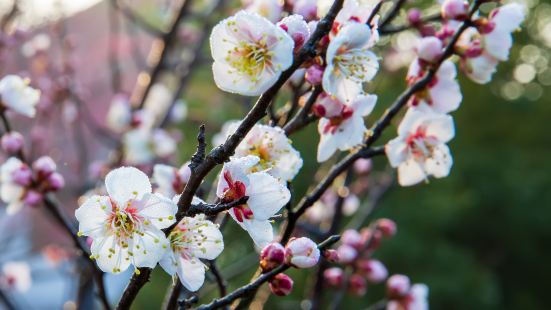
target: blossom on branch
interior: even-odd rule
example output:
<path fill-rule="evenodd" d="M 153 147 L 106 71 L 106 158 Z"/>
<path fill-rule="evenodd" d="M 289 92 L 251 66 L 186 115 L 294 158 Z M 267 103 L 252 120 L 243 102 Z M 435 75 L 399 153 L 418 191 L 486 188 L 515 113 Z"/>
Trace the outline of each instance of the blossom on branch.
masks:
<path fill-rule="evenodd" d="M 429 175 L 439 178 L 446 177 L 449 173 L 453 163 L 449 148 L 446 144 L 453 138 L 455 134 L 454 123 L 452 117 L 447 115 L 431 113 L 430 111 L 422 111 L 410 109 L 406 114 L 398 128 L 398 137 L 388 142 L 385 147 L 385 151 L 391 166 L 398 169 L 398 181 L 401 186 L 410 186 L 427 179 Z"/>
<path fill-rule="evenodd" d="M 15 75 L 7 75 L 0 80 L 0 106 L 13 111 L 19 114 L 29 117 L 34 117 L 36 113 L 36 106 L 40 98 L 40 91 L 29 86 L 29 80 Z"/>
<path fill-rule="evenodd" d="M 349 150 L 361 144 L 364 138 L 364 134 L 367 129 L 364 123 L 364 117 L 370 114 L 374 107 L 377 99 L 376 95 L 360 95 L 347 105 L 336 98 L 323 93 L 314 107 L 315 113 L 321 117 L 318 126 L 318 131 L 320 135 L 317 157 L 318 162 L 323 162 L 330 158 L 336 150 Z"/>
<path fill-rule="evenodd" d="M 174 196 L 182 193 L 191 175 L 191 170 L 187 162 L 178 169 L 174 167 L 168 165 L 162 164 L 156 164 L 153 168 L 153 181 L 158 185 L 157 191 L 166 197 L 174 197 Z"/>
<path fill-rule="evenodd" d="M 152 189 L 147 175 L 134 167 L 123 167 L 111 171 L 106 177 L 105 184 L 109 196 L 94 196 L 85 201 L 74 213 L 79 223 L 79 235 L 84 235 L 92 238 L 91 253 L 102 271 L 114 273 L 119 273 L 125 270 L 132 264 L 136 267 L 148 267 L 153 268 L 162 257 L 170 244 L 161 229 L 167 228 L 175 222 L 176 204 L 169 199 L 159 194 L 152 194 Z"/>
<path fill-rule="evenodd" d="M 165 254 L 159 263 L 164 270 L 171 275 L 177 274 L 179 279 L 186 289 L 193 291 L 197 291 L 203 284 L 207 267 L 202 263 L 200 259 L 212 260 L 219 256 L 224 248 L 223 237 L 217 225 L 206 219 L 204 214 L 200 214 L 193 217 L 184 217 L 169 234 L 170 249 Z"/>
<path fill-rule="evenodd" d="M 276 179 L 264 171 L 250 172 L 260 161 L 259 157 L 250 155 L 245 157 L 237 158 L 233 158 L 230 162 L 225 164 L 220 176 L 217 188 L 217 195 L 225 204 L 242 198 L 247 195 L 248 199 L 246 203 L 230 209 L 229 212 L 231 216 L 242 228 L 248 232 L 258 248 L 262 248 L 269 243 L 273 241 L 273 230 L 269 219 L 276 214 L 290 199 L 290 193 L 288 189 Z"/>
<path fill-rule="evenodd" d="M 241 11 L 235 15 L 222 21 L 214 27 L 210 37 L 211 54 L 214 60 L 213 68 L 214 81 L 221 90 L 248 96 L 255 96 L 263 93 L 276 82 L 282 72 L 291 66 L 293 58 L 294 41 L 284 30 L 258 14 Z"/>

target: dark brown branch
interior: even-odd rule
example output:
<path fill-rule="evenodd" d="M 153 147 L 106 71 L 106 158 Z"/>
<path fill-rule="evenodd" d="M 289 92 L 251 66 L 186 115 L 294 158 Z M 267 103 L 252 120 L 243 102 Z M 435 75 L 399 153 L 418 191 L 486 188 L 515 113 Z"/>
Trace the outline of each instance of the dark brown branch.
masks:
<path fill-rule="evenodd" d="M 317 119 L 315 116 L 310 118 L 309 115 L 312 107 L 321 93 L 323 92 L 321 85 L 317 85 L 313 90 L 311 94 L 307 100 L 304 105 L 294 117 L 285 125 L 283 129 L 288 137 L 295 132 L 309 124 Z"/>
<path fill-rule="evenodd" d="M 394 26 L 390 25 L 387 25 L 378 29 L 380 35 L 388 35 L 401 32 L 406 30 L 415 28 L 428 23 L 441 21 L 442 19 L 441 15 L 442 14 L 438 13 L 436 14 L 430 15 L 423 18 L 421 20 L 418 24 L 412 24 L 408 23 L 403 25 Z"/>
<path fill-rule="evenodd" d="M 221 297 L 225 296 L 227 293 L 227 284 L 225 280 L 220 272 L 216 263 L 216 261 L 212 260 L 214 261 L 209 261 L 209 268 L 212 274 L 214 275 L 216 283 L 217 284 L 220 296 Z"/>
<path fill-rule="evenodd" d="M 204 214 L 210 216 L 216 215 L 221 212 L 226 211 L 234 207 L 245 204 L 248 200 L 248 196 L 244 196 L 237 200 L 228 203 L 224 203 L 210 204 L 203 203 L 192 205 L 189 211 L 190 215 L 200 214 Z"/>
<path fill-rule="evenodd" d="M 283 264 L 270 271 L 266 273 L 262 274 L 250 283 L 240 288 L 221 298 L 213 300 L 211 303 L 201 306 L 196 309 L 201 310 L 217 309 L 230 304 L 234 301 L 244 296 L 250 292 L 256 291 L 261 285 L 269 281 L 275 276 L 280 273 L 281 273 L 290 268 L 290 266 Z M 325 249 L 337 242 L 341 238 L 337 234 L 328 238 L 324 241 L 317 245 L 320 250 Z"/>
<path fill-rule="evenodd" d="M 330 30 L 337 13 L 342 7 L 344 0 L 336 0 L 333 4 L 327 15 L 318 24 L 314 32 L 308 41 L 299 52 L 290 68 L 283 72 L 274 85 L 261 95 L 256 103 L 243 120 L 234 134 L 230 135 L 224 144 L 217 147 L 208 154 L 202 164 L 196 167 L 191 176 L 178 202 L 179 210 L 177 214 L 177 219 L 181 219 L 187 212 L 190 206 L 193 196 L 199 187 L 203 179 L 215 166 L 223 163 L 233 154 L 236 148 L 253 126 L 266 115 L 266 111 L 276 94 L 287 80 L 304 62 L 315 54 L 315 48 L 320 39 L 326 35 Z"/>
<path fill-rule="evenodd" d="M 381 0 L 376 4 L 367 20 L 366 24 L 370 26 L 373 20 L 377 15 L 381 9 L 384 2 L 384 0 Z"/>
<path fill-rule="evenodd" d="M 197 138 L 198 143 L 197 147 L 196 152 L 192 155 L 190 164 L 189 165 L 190 169 L 193 171 L 203 162 L 205 158 L 206 148 L 205 129 L 205 125 L 203 123 L 199 128 L 199 132 Z"/>
<path fill-rule="evenodd" d="M 135 272 L 132 277 L 124 291 L 122 296 L 120 300 L 115 309 L 120 310 L 128 310 L 135 299 L 138 293 L 145 284 L 149 281 L 151 272 L 151 268 L 147 268 L 138 268 L 138 272 Z"/>
<path fill-rule="evenodd" d="M 178 306 L 178 300 L 182 291 L 183 286 L 182 285 L 180 279 L 176 279 L 174 285 L 172 285 L 168 291 L 166 298 L 163 305 L 162 309 L 169 310 L 176 309 Z"/>
<path fill-rule="evenodd" d="M 126 18 L 149 34 L 155 37 L 162 37 L 165 33 L 161 30 L 152 25 L 148 22 L 142 17 L 137 14 L 131 9 L 124 4 L 123 4 L 121 0 L 112 0 L 112 5 L 114 5 Z"/>
<path fill-rule="evenodd" d="M 399 13 L 403 5 L 405 4 L 406 0 L 396 0 L 396 1 L 385 17 L 384 16 L 379 26 L 382 28 L 391 23 L 394 19 Z"/>

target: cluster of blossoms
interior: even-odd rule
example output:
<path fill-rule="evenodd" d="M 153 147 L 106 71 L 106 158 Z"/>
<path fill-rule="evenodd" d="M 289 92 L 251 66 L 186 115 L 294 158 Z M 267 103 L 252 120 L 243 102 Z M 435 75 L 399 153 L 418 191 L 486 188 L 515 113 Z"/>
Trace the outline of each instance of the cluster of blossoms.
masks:
<path fill-rule="evenodd" d="M 264 273 L 268 272 L 283 264 L 296 268 L 310 268 L 316 265 L 320 258 L 320 251 L 315 242 L 304 236 L 299 238 L 292 238 L 285 247 L 276 242 L 266 245 L 262 250 L 260 254 L 260 267 Z M 269 281 L 269 286 L 272 292 L 278 296 L 285 296 L 291 293 L 293 286 L 293 281 L 291 277 L 283 273 L 279 273 Z"/>
<path fill-rule="evenodd" d="M 133 109 L 127 96 L 122 94 L 114 96 L 107 115 L 106 123 L 111 130 L 122 135 L 124 162 L 126 164 L 143 166 L 151 163 L 154 159 L 159 158 L 164 159 L 168 158 L 176 152 L 177 144 L 176 139 L 167 131 L 158 127 L 164 120 L 164 114 L 168 111 L 172 120 L 178 120 L 185 117 L 185 104 L 180 102 L 171 107 L 172 103 L 171 93 L 163 84 L 156 84 L 152 86 L 147 98 L 142 109 Z"/>
<path fill-rule="evenodd" d="M 20 210 L 23 206 L 36 206 L 42 201 L 45 194 L 57 191 L 64 187 L 65 183 L 63 176 L 56 171 L 57 167 L 55 163 L 50 157 L 45 156 L 37 159 L 30 167 L 25 163 L 16 157 L 11 157 L 4 163 L 0 167 L 0 197 L 7 205 L 7 214 L 13 214 Z"/>
<path fill-rule="evenodd" d="M 424 77 L 429 69 L 438 64 L 438 70 L 425 88 L 414 95 L 409 102 L 409 108 L 398 128 L 398 137 L 390 141 L 386 146 L 385 151 L 392 167 L 398 168 L 398 181 L 403 186 L 409 186 L 428 180 L 429 175 L 440 178 L 448 176 L 453 163 L 451 153 L 447 143 L 455 136 L 454 120 L 448 113 L 455 111 L 459 106 L 462 99 L 460 88 L 456 78 L 457 72 L 454 63 L 450 60 L 440 60 L 444 52 L 444 47 L 454 34 L 459 22 L 469 17 L 468 4 L 460 0 L 446 0 L 442 5 L 442 16 L 445 20 L 444 26 L 438 32 L 425 30 L 417 48 L 417 57 L 412 63 L 408 71 L 407 82 L 412 85 Z M 522 7 L 517 4 L 508 4 L 493 10 L 489 18 L 480 17 L 474 21 L 475 27 L 464 32 L 455 48 L 455 52 L 460 55 L 462 67 L 474 81 L 484 83 L 489 82 L 498 60 L 506 60 L 512 44 L 511 32 L 518 27 L 523 19 Z"/>
<path fill-rule="evenodd" d="M 373 284 L 377 284 L 386 280 L 388 273 L 387 269 L 381 261 L 373 258 L 373 254 L 379 247 L 383 239 L 392 237 L 396 232 L 396 224 L 392 221 L 388 219 L 379 219 L 372 227 L 364 228 L 360 231 L 349 229 L 342 233 L 341 244 L 334 253 L 330 252 L 326 252 L 327 258 L 331 257 L 333 261 L 341 265 L 326 269 L 324 273 L 324 277 L 328 285 L 334 287 L 346 287 L 353 294 L 359 296 L 366 295 L 368 282 Z"/>

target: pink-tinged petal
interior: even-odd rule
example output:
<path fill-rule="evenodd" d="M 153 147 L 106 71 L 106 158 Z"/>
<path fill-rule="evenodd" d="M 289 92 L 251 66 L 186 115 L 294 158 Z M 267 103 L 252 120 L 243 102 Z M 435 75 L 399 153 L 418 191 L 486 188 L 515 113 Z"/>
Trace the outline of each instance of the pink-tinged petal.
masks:
<path fill-rule="evenodd" d="M 473 58 L 469 58 L 465 61 L 464 59 L 462 62 L 462 67 L 468 77 L 475 82 L 479 84 L 485 84 L 491 81 L 492 75 L 496 72 L 496 68 L 498 64 L 498 60 L 488 54 L 484 53 L 477 57 Z"/>
<path fill-rule="evenodd" d="M 385 147 L 385 152 L 389 161 L 390 165 L 394 168 L 398 167 L 399 165 L 407 159 L 407 145 L 402 138 L 398 137 L 388 142 Z"/>
<path fill-rule="evenodd" d="M 190 291 L 195 292 L 203 285 L 205 277 L 205 266 L 200 260 L 196 259 L 192 259 L 188 260 L 180 257 L 180 261 L 178 265 L 177 272 L 179 278 L 183 286 Z"/>
<path fill-rule="evenodd" d="M 155 183 L 156 183 L 158 187 L 157 191 L 167 197 L 172 197 L 176 194 L 173 188 L 173 184 L 176 178 L 177 169 L 173 167 L 168 165 L 160 164 L 155 164 L 153 171 L 153 179 Z"/>
<path fill-rule="evenodd" d="M 290 193 L 286 186 L 270 175 L 264 172 L 258 172 L 249 175 L 250 184 L 246 193 L 249 196 L 247 204 L 254 214 L 254 218 L 260 221 L 267 220 L 278 212 L 290 199 Z"/>
<path fill-rule="evenodd" d="M 426 135 L 429 137 L 435 137 L 441 143 L 446 143 L 450 141 L 455 135 L 455 128 L 453 118 L 449 115 L 434 115 L 425 121 L 426 129 Z"/>
<path fill-rule="evenodd" d="M 149 179 L 145 173 L 133 167 L 122 167 L 111 171 L 107 174 L 105 182 L 107 191 L 110 197 L 116 201 L 120 205 L 124 205 L 127 201 L 135 199 L 137 200 L 141 199 L 144 195 L 152 192 L 151 184 L 150 184 Z"/>
<path fill-rule="evenodd" d="M 244 220 L 243 223 L 239 223 L 249 234 L 253 240 L 257 248 L 261 249 L 265 247 L 265 246 L 273 241 L 274 237 L 273 229 L 270 222 L 267 220 L 262 221 L 256 220 Z"/>
<path fill-rule="evenodd" d="M 353 110 L 355 115 L 357 114 L 363 117 L 364 117 L 370 114 L 373 110 L 375 106 L 377 100 L 377 96 L 375 95 L 361 95 L 355 99 L 352 105 Z"/>
<path fill-rule="evenodd" d="M 83 235 L 95 238 L 99 237 L 103 235 L 108 221 L 108 218 L 112 211 L 112 206 L 109 197 L 105 196 L 99 196 L 95 195 L 87 199 L 75 212 L 75 216 L 79 224 L 79 232 Z"/>
<path fill-rule="evenodd" d="M 249 185 L 249 180 L 247 174 L 250 173 L 251 168 L 259 162 L 260 158 L 256 156 L 249 155 L 244 157 L 236 158 L 232 158 L 229 163 L 224 164 L 224 167 L 222 171 L 222 175 L 227 171 L 231 177 L 234 182 L 239 181 L 243 183 L 247 188 Z M 219 178 L 217 189 L 217 197 L 223 197 L 224 191 L 229 187 L 226 179 L 223 176 Z"/>
<path fill-rule="evenodd" d="M 410 159 L 402 163 L 398 167 L 398 181 L 401 186 L 411 186 L 426 180 L 427 176 L 421 164 L 415 161 Z"/>
<path fill-rule="evenodd" d="M 164 255 L 159 262 L 159 264 L 165 272 L 172 276 L 177 273 L 177 270 L 179 265 L 180 259 L 180 255 L 176 253 L 169 249 L 169 250 L 165 251 Z"/>

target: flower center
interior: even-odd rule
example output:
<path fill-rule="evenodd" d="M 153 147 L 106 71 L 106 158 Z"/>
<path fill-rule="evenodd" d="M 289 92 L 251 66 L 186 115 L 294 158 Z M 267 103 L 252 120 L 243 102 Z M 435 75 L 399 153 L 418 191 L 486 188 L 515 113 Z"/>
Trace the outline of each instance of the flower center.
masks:
<path fill-rule="evenodd" d="M 224 191 L 224 194 L 222 200 L 227 203 L 240 199 L 246 195 L 246 186 L 242 182 L 233 180 L 229 171 L 225 171 L 223 176 L 228 186 Z M 247 204 L 243 204 L 232 208 L 231 211 L 239 222 L 243 222 L 244 219 L 251 219 L 255 216 L 252 211 Z"/>
<path fill-rule="evenodd" d="M 256 145 L 254 145 L 249 148 L 249 154 L 257 156 L 260 159 L 258 164 L 257 165 L 259 168 L 263 170 L 268 169 L 272 167 L 272 162 L 268 147 L 260 144 Z M 253 173 L 254 172 L 258 171 L 258 169 L 253 169 Z"/>
<path fill-rule="evenodd" d="M 324 135 L 325 134 L 330 133 L 330 134 L 334 134 L 344 121 L 348 119 L 353 115 L 353 110 L 349 107 L 344 105 L 340 115 L 339 115 L 329 118 L 329 123 L 327 123 L 323 130 Z"/>
<path fill-rule="evenodd" d="M 134 233 L 139 233 L 143 224 L 144 224 L 144 219 L 138 215 L 138 211 L 135 205 L 136 201 L 130 200 L 127 204 L 126 208 L 120 208 L 114 201 L 110 201 L 113 206 L 113 210 L 108 219 L 107 223 L 108 227 L 115 235 L 123 247 L 126 243 L 127 244 L 124 240 L 131 239 Z"/>
<path fill-rule="evenodd" d="M 438 141 L 435 137 L 429 136 L 426 133 L 426 128 L 422 127 L 419 127 L 416 132 L 408 136 L 406 140 L 410 154 L 417 160 L 420 160 L 429 157 L 432 152 Z"/>
<path fill-rule="evenodd" d="M 240 41 L 234 49 L 229 51 L 226 60 L 237 72 L 248 76 L 253 82 L 258 80 L 264 70 L 272 68 L 272 60 L 273 52 L 269 50 L 269 48 L 266 37 L 264 36 L 260 40 L 256 42 Z"/>
<path fill-rule="evenodd" d="M 345 44 L 338 49 L 337 54 L 333 59 L 334 68 L 338 68 L 338 73 L 342 73 L 345 77 L 359 82 L 363 82 L 367 79 L 366 72 L 370 71 L 373 66 L 370 62 L 370 58 L 366 54 L 366 49 L 349 49 Z"/>

